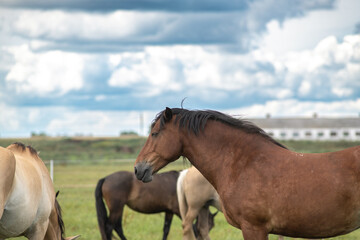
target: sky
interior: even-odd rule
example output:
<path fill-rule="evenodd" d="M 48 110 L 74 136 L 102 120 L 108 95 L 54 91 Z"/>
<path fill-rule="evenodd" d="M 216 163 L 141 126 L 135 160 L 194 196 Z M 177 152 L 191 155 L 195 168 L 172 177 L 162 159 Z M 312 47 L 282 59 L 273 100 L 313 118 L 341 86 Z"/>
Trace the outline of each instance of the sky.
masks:
<path fill-rule="evenodd" d="M 147 136 L 149 126 L 155 115 L 166 107 L 180 107 L 184 98 L 183 107 L 189 109 L 211 109 L 246 118 L 263 117 L 268 113 L 273 117 L 310 117 L 316 112 L 319 117 L 359 117 L 360 110 L 360 1 L 355 0 L 137 0 L 61 0 L 0 0 L 0 137 L 26 137 L 33 133 L 45 133 L 51 136 L 117 136 L 124 131 L 133 131 Z"/>

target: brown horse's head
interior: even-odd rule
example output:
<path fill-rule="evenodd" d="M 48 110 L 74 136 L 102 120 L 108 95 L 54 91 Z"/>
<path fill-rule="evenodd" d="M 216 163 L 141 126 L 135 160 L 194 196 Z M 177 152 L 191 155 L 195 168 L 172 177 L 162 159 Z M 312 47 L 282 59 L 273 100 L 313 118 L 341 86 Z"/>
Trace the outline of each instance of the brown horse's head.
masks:
<path fill-rule="evenodd" d="M 135 164 L 135 168 L 134 168 L 136 176 L 138 179 L 144 182 L 148 182 L 152 180 L 152 175 L 167 164 L 179 158 L 181 154 L 182 146 L 179 135 L 180 134 L 179 130 L 176 126 L 176 120 L 174 116 L 173 112 L 170 108 L 166 108 L 164 111 L 160 112 L 153 122 L 149 136 L 145 144 L 137 158 Z"/>

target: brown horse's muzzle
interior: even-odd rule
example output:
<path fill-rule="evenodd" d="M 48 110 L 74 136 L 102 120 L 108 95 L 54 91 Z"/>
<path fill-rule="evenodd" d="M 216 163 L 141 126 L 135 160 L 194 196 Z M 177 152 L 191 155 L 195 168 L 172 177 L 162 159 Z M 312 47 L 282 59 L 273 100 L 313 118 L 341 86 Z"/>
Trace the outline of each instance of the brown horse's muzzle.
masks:
<path fill-rule="evenodd" d="M 147 162 L 143 161 L 138 163 L 137 163 L 134 168 L 135 174 L 138 180 L 140 180 L 144 182 L 144 183 L 152 181 L 152 173 L 153 171 L 151 165 Z"/>

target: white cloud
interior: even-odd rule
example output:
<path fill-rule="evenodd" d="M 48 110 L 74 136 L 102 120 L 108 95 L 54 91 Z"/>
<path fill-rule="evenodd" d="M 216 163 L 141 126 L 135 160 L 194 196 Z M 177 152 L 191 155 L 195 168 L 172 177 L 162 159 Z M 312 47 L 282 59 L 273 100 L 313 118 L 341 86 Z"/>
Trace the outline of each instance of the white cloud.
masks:
<path fill-rule="evenodd" d="M 114 69 L 113 73 L 108 82 L 110 86 L 132 88 L 134 92 L 153 96 L 161 94 L 168 90 L 189 92 L 205 100 L 209 99 L 209 95 L 218 90 L 219 101 L 224 98 L 224 93 L 228 91 L 236 91 L 240 95 L 257 93 L 262 96 L 277 99 L 285 99 L 297 97 L 322 99 L 323 98 L 349 97 L 360 89 L 360 35 L 347 35 L 340 42 L 333 36 L 329 36 L 320 41 L 313 49 L 301 51 L 295 51 L 280 55 L 262 49 L 254 50 L 247 54 L 239 54 L 223 53 L 220 48 L 191 45 L 185 45 L 153 47 L 146 47 L 143 52 L 114 54 L 109 57 L 109 66 Z M 190 90 L 197 89 L 196 93 Z M 148 93 L 149 89 L 154 89 Z"/>
<path fill-rule="evenodd" d="M 64 107 L 42 108 L 13 108 L 0 103 L 1 109 L 5 109 L 0 116 L 0 135 L 3 137 L 20 137 L 29 136 L 31 132 L 44 132 L 51 136 L 65 135 L 70 136 L 78 135 L 109 136 L 117 136 L 123 131 L 134 131 L 143 135 L 147 135 L 151 123 L 157 113 L 163 109 L 156 111 L 122 111 L 80 110 L 72 110 Z M 336 117 L 351 116 L 356 117 L 360 111 L 360 98 L 354 100 L 350 100 L 327 102 L 300 101 L 295 99 L 291 99 L 268 101 L 263 104 L 257 104 L 235 109 L 217 109 L 223 112 L 236 116 L 242 116 L 246 118 L 257 117 L 264 117 L 268 113 L 275 117 L 310 117 L 316 112 L 321 117 Z M 141 114 L 143 117 L 143 123 L 141 123 Z"/>
<path fill-rule="evenodd" d="M 275 117 L 311 117 L 315 112 L 321 117 L 340 117 L 349 116 L 356 117 L 360 112 L 360 98 L 358 98 L 354 100 L 350 100 L 327 102 L 301 101 L 295 99 L 281 100 L 269 101 L 263 104 L 258 104 L 246 107 L 235 109 L 226 110 L 226 112 L 232 115 L 242 115 L 245 117 L 264 117 L 268 113 Z"/>
<path fill-rule="evenodd" d="M 144 112 L 132 111 L 72 111 L 67 109 L 63 113 L 61 117 L 51 120 L 47 125 L 46 132 L 55 135 L 71 135 L 78 134 L 100 136 L 118 136 L 123 131 L 133 131 L 138 133 L 141 135 L 147 135 L 149 125 L 156 113 L 148 111 Z M 142 128 L 140 120 L 140 114 L 143 114 L 143 130 Z"/>
<path fill-rule="evenodd" d="M 100 136 L 118 136 L 121 131 L 134 131 L 143 135 L 147 134 L 148 123 L 150 123 L 157 112 L 142 112 L 144 123 L 144 128 L 140 129 L 140 112 L 134 111 L 108 111 L 72 110 L 65 107 L 26 107 L 16 108 L 0 103 L 1 112 L 0 117 L 0 137 L 29 137 L 31 132 L 44 132 L 50 136 L 65 135 L 73 136 L 77 134 Z"/>
<path fill-rule="evenodd" d="M 305 96 L 309 94 L 311 90 L 311 83 L 308 81 L 305 81 L 301 82 L 299 89 L 299 95 L 301 96 Z"/>
<path fill-rule="evenodd" d="M 341 40 L 346 35 L 353 33 L 355 29 L 355 25 L 360 21 L 359 13 L 360 5 L 360 1 L 352 0 L 341 0 L 336 3 L 336 9 L 322 9 L 309 12 L 296 18 L 287 19 L 287 20 L 280 24 L 275 18 L 267 23 L 267 32 L 263 38 L 259 39 L 257 46 L 266 50 L 273 52 L 278 55 L 291 51 L 303 51 L 307 49 L 313 49 L 320 41 L 328 36 L 332 35 Z"/>
<path fill-rule="evenodd" d="M 291 52 L 281 55 L 277 55 L 271 52 L 262 54 L 261 50 L 257 53 L 259 62 L 261 60 L 261 56 L 265 56 L 263 61 L 269 61 L 270 64 L 273 64 L 275 69 L 278 69 L 277 74 L 284 75 L 284 81 L 293 86 L 298 86 L 298 94 L 302 97 L 318 96 L 325 97 L 324 94 L 328 97 L 334 96 L 337 97 L 348 97 L 360 89 L 360 59 L 359 55 L 360 49 L 360 35 L 347 35 L 340 42 L 333 36 L 329 36 L 320 41 L 314 49 L 310 50 Z M 273 56 L 271 59 L 267 58 L 267 54 Z"/>
<path fill-rule="evenodd" d="M 33 38 L 40 38 L 53 40 L 76 39 L 95 41 L 102 40 L 109 41 L 122 39 L 126 37 L 129 39 L 141 33 L 155 27 L 160 31 L 166 20 L 171 21 L 171 14 L 152 12 L 146 12 L 124 11 L 120 10 L 109 13 L 93 13 L 91 14 L 83 12 L 67 12 L 58 10 L 46 11 L 27 10 L 22 12 L 17 20 L 13 25 L 15 31 Z M 155 36 L 147 36 L 150 38 Z"/>
<path fill-rule="evenodd" d="M 245 55 L 227 54 L 214 47 L 204 47 L 192 45 L 175 45 L 177 46 L 146 47 L 143 52 L 114 54 L 109 57 L 109 66 L 114 69 L 113 73 L 108 82 L 109 86 L 120 87 L 132 87 L 135 92 L 144 94 L 144 90 L 157 89 L 157 91 L 151 91 L 149 95 L 158 95 L 168 90 L 177 91 L 185 91 L 189 89 L 203 89 L 204 97 L 206 99 L 207 90 L 216 89 L 220 91 L 230 91 L 234 90 L 245 91 L 251 87 L 255 88 L 260 86 L 269 87 L 274 86 L 278 81 L 272 74 L 267 72 L 262 69 L 256 69 L 256 65 L 251 55 Z M 281 98 L 290 93 L 282 92 Z"/>
<path fill-rule="evenodd" d="M 17 92 L 22 93 L 32 93 L 45 94 L 52 93 L 63 94 L 69 91 L 82 88 L 84 83 L 83 79 L 84 57 L 78 54 L 59 51 L 37 52 L 33 52 L 28 45 L 21 45 L 23 46 L 9 48 L 8 51 L 14 56 L 15 62 L 6 76 L 6 83 L 13 85 Z"/>
<path fill-rule="evenodd" d="M 39 108 L 37 108 L 33 109 L 33 110 L 29 112 L 28 117 L 28 122 L 30 123 L 34 123 L 38 121 L 40 121 L 41 117 L 41 112 Z"/>
<path fill-rule="evenodd" d="M 102 101 L 106 100 L 107 98 L 107 96 L 105 95 L 96 95 L 95 97 L 95 101 L 101 102 Z"/>
<path fill-rule="evenodd" d="M 181 85 L 178 81 L 177 70 L 174 66 L 175 62 L 178 61 L 171 50 L 177 47 L 146 47 L 144 52 L 131 54 L 132 53 L 123 53 L 116 55 L 114 54 L 109 56 L 109 66 L 113 68 L 114 70 L 108 82 L 109 86 L 120 87 L 130 87 L 135 89 L 135 93 L 150 96 L 157 95 L 167 90 L 177 91 L 181 91 Z"/>
<path fill-rule="evenodd" d="M 22 119 L 20 113 L 16 111 L 18 110 L 15 108 L 10 107 L 0 102 L 0 107 L 1 111 L 0 118 L 0 136 L 3 136 L 4 132 L 7 131 L 12 131 L 18 129 L 20 125 Z"/>
<path fill-rule="evenodd" d="M 42 10 L 31 10 L 25 8 L 15 13 L 15 20 L 7 23 L 12 33 L 31 39 L 42 40 L 52 48 L 63 47 L 73 44 L 80 46 L 85 45 L 93 48 L 97 47 L 101 48 L 107 43 L 116 49 L 116 43 L 122 43 L 124 48 L 138 44 L 206 44 L 210 43 L 231 44 L 243 50 L 248 50 L 247 47 L 252 46 L 255 39 L 259 37 L 266 29 L 266 24 L 273 19 L 283 22 L 286 18 L 292 18 L 315 9 L 333 8 L 333 0 L 303 1 L 296 4 L 290 4 L 285 0 L 280 1 L 268 0 L 259 0 L 246 3 L 239 3 L 235 1 L 234 8 L 229 11 L 222 11 L 230 6 L 224 3 L 219 9 L 215 9 L 213 4 L 197 4 L 205 7 L 208 11 L 165 11 L 170 4 L 159 2 L 155 8 L 140 5 L 133 10 L 126 10 L 125 6 L 123 10 L 119 10 L 119 5 L 111 11 L 92 11 L 79 11 L 55 10 L 48 10 L 53 8 Z M 185 6 L 192 8 L 193 4 L 182 4 L 180 2 L 170 5 L 179 9 Z M 11 7 L 8 11 L 16 12 Z M 67 5 L 62 2 L 61 6 Z M 136 9 L 145 9 L 140 11 Z"/>

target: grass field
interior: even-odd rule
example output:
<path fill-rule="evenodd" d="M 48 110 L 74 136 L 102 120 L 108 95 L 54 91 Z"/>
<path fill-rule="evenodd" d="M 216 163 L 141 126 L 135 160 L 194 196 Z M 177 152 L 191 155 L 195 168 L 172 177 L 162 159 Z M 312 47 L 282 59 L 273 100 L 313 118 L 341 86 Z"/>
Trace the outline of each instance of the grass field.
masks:
<path fill-rule="evenodd" d="M 132 163 L 121 164 L 102 166 L 82 166 L 76 165 L 60 166 L 56 166 L 55 171 L 55 188 L 60 190 L 59 200 L 63 210 L 63 215 L 66 228 L 67 236 L 81 234 L 83 239 L 90 240 L 98 240 L 100 237 L 97 225 L 94 198 L 94 190 L 98 179 L 115 171 L 122 170 L 132 171 L 133 167 Z M 164 214 L 157 214 L 147 215 L 138 213 L 126 208 L 123 219 L 123 226 L 125 234 L 128 239 L 161 239 L 164 219 Z M 221 213 L 215 217 L 215 227 L 210 233 L 211 239 L 242 239 L 241 231 L 229 225 Z M 181 236 L 182 232 L 180 219 L 174 217 L 169 236 L 170 240 L 182 239 Z M 351 240 L 360 239 L 360 231 L 356 231 L 350 234 L 332 239 L 343 239 Z M 175 169 L 178 170 L 189 166 L 183 164 L 181 160 L 165 168 L 164 171 Z M 276 236 L 271 236 L 270 239 L 277 239 Z"/>
<path fill-rule="evenodd" d="M 54 185 L 56 190 L 60 190 L 60 194 L 58 198 L 63 211 L 63 218 L 65 223 L 67 236 L 81 234 L 83 239 L 90 240 L 99 240 L 100 236 L 97 224 L 95 206 L 94 191 L 98 180 L 103 177 L 116 171 L 123 170 L 133 171 L 133 161 L 110 161 L 117 156 L 122 156 L 119 158 L 135 158 L 144 141 L 144 138 L 131 138 L 126 140 L 110 139 L 95 140 L 91 139 L 82 140 L 66 139 L 55 140 L 37 139 L 25 139 L 20 141 L 33 145 L 39 151 L 41 151 L 40 156 L 45 160 L 51 159 L 65 160 L 66 158 L 61 156 L 69 156 L 71 161 L 61 161 L 61 164 L 56 164 L 54 174 Z M 161 239 L 164 214 L 159 214 L 147 215 L 138 213 L 126 208 L 124 213 L 123 222 L 124 232 L 128 239 Z M 282 142 L 291 149 L 303 152 L 322 152 L 339 150 L 351 146 L 360 145 L 359 142 L 291 142 Z M 227 223 L 222 213 L 215 217 L 215 227 L 210 233 L 211 239 L 243 239 L 240 230 L 234 228 Z M 170 240 L 182 239 L 181 234 L 182 233 L 180 220 L 175 216 L 171 228 L 169 236 Z M 191 166 L 187 163 L 179 160 L 167 166 L 163 171 L 172 170 L 180 170 Z M 360 230 L 353 233 L 332 239 L 349 239 L 351 240 L 360 239 Z M 0 145 L 5 146 L 14 141 L 14 139 L 0 139 Z M 102 160 L 97 162 L 89 161 L 94 159 Z M 270 239 L 277 239 L 277 236 L 271 236 Z M 55 155 L 52 151 L 56 151 Z"/>

